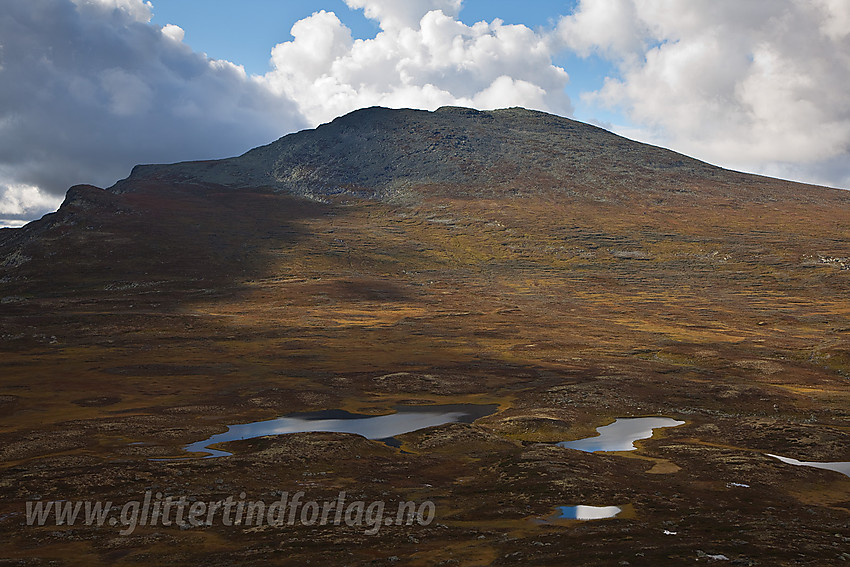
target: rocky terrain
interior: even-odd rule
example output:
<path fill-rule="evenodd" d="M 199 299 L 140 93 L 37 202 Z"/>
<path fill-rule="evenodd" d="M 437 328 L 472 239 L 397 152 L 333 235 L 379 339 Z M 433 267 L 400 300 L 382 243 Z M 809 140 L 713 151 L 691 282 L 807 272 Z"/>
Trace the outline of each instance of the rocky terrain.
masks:
<path fill-rule="evenodd" d="M 850 560 L 850 478 L 837 472 L 783 464 L 766 453 L 808 461 L 850 461 L 850 249 L 850 193 L 728 171 L 571 120 L 521 109 L 484 112 L 449 107 L 432 112 L 370 108 L 225 160 L 139 167 L 113 187 L 72 186 L 60 210 L 20 229 L 0 231 L 0 565 L 82 564 L 609 565 L 831 565 Z M 303 490 L 320 500 L 344 490 L 368 500 L 433 500 L 438 516 L 430 526 L 388 526 L 372 537 L 345 526 L 290 526 L 284 529 L 141 527 L 127 537 L 106 526 L 26 526 L 26 500 L 132 500 L 148 490 L 212 500 L 241 493 L 270 500 L 276 492 Z M 381 415 L 399 404 L 497 403 L 500 411 L 470 424 L 451 424 L 402 435 L 400 449 L 344 433 L 303 433 L 228 442 L 229 458 L 178 460 L 185 445 L 224 431 L 227 425 L 328 408 Z M 616 417 L 662 415 L 687 422 L 658 432 L 632 453 L 588 454 L 555 445 L 586 436 Z M 584 522 L 553 519 L 557 505 L 623 506 L 616 518 Z"/>

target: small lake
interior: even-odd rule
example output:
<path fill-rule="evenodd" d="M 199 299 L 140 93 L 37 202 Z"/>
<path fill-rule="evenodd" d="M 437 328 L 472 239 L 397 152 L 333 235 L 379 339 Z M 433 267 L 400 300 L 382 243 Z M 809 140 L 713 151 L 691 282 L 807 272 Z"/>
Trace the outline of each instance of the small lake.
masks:
<path fill-rule="evenodd" d="M 631 451 L 636 449 L 634 442 L 638 440 L 652 438 L 653 429 L 680 426 L 686 422 L 664 417 L 640 417 L 638 418 L 619 418 L 614 423 L 597 428 L 598 436 L 573 441 L 557 443 L 561 446 L 586 452 L 609 451 Z"/>
<path fill-rule="evenodd" d="M 619 506 L 606 506 L 602 507 L 581 505 L 575 506 L 558 506 L 558 515 L 554 517 L 557 519 L 592 520 L 616 517 L 622 510 Z"/>
<path fill-rule="evenodd" d="M 768 456 L 779 460 L 787 464 L 798 466 L 804 466 L 835 471 L 850 477 L 850 462 L 810 462 L 800 461 L 795 459 L 772 454 L 765 454 Z"/>
<path fill-rule="evenodd" d="M 392 446 L 399 446 L 394 436 L 448 423 L 471 423 L 477 419 L 495 413 L 499 406 L 493 404 L 455 404 L 450 405 L 416 406 L 395 406 L 395 413 L 380 415 L 357 414 L 341 410 L 327 410 L 318 412 L 298 413 L 275 419 L 228 426 L 228 431 L 188 445 L 183 449 L 191 453 L 207 453 L 206 458 L 229 456 L 229 452 L 209 448 L 210 445 L 230 441 L 273 435 L 303 432 L 329 432 L 350 433 L 381 441 Z"/>

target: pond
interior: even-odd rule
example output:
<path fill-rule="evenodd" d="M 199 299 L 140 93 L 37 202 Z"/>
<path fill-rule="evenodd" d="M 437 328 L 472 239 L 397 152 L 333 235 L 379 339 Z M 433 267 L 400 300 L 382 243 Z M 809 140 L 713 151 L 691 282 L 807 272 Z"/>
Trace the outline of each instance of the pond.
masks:
<path fill-rule="evenodd" d="M 612 518 L 619 514 L 623 510 L 617 506 L 598 506 L 578 505 L 576 506 L 558 506 L 559 515 L 555 516 L 556 519 L 571 519 L 584 521 L 589 520 Z"/>
<path fill-rule="evenodd" d="M 771 454 L 765 454 L 768 456 L 779 460 L 787 464 L 799 466 L 804 466 L 835 471 L 850 477 L 850 462 L 810 462 L 800 461 L 792 458 Z"/>
<path fill-rule="evenodd" d="M 207 453 L 206 458 L 228 456 L 232 453 L 208 447 L 217 443 L 273 435 L 302 432 L 335 432 L 356 434 L 371 439 L 379 440 L 391 446 L 399 446 L 395 436 L 425 428 L 456 422 L 471 423 L 479 418 L 494 413 L 499 407 L 494 404 L 454 404 L 452 405 L 410 406 L 401 405 L 395 407 L 395 413 L 380 415 L 357 414 L 341 410 L 329 410 L 307 413 L 298 413 L 275 419 L 228 426 L 228 431 L 185 446 L 185 451 L 192 453 Z"/>
<path fill-rule="evenodd" d="M 676 427 L 684 424 L 686 422 L 664 417 L 640 417 L 638 418 L 619 418 L 614 423 L 597 428 L 598 436 L 573 441 L 557 443 L 561 446 L 586 452 L 609 451 L 631 451 L 636 449 L 634 441 L 651 438 L 653 434 L 653 430 L 657 428 Z"/>

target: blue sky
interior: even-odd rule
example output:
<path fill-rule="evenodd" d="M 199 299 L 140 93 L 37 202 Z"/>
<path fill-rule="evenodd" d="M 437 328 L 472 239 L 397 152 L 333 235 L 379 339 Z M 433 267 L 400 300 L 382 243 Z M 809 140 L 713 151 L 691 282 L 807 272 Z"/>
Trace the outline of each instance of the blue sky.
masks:
<path fill-rule="evenodd" d="M 319 10 L 333 11 L 352 31 L 353 37 L 363 39 L 374 37 L 381 30 L 376 22 L 365 17 L 362 11 L 349 8 L 342 0 L 315 1 L 295 0 L 245 0 L 238 2 L 231 0 L 153 0 L 153 23 L 161 25 L 172 24 L 178 25 L 186 31 L 185 42 L 197 50 L 207 52 L 211 57 L 229 60 L 243 65 L 249 73 L 262 74 L 268 71 L 270 50 L 275 44 L 292 39 L 290 33 L 291 25 Z M 482 20 L 491 21 L 498 18 L 509 24 L 523 24 L 533 28 L 544 26 L 554 26 L 559 17 L 574 10 L 576 2 L 562 2 L 542 0 L 523 2 L 512 0 L 465 0 L 459 15 L 461 20 L 469 25 Z"/>
<path fill-rule="evenodd" d="M 668 148 L 723 167 L 835 187 L 850 188 L 850 4 L 847 0 L 714 0 L 710 1 L 628 0 L 517 1 L 442 0 L 3 0 L 0 21 L 0 226 L 17 227 L 58 207 L 68 187 L 81 182 L 108 187 L 140 163 L 159 163 L 228 157 L 368 105 L 430 109 L 449 104 L 485 109 L 522 106 L 596 123 L 621 135 Z"/>
<path fill-rule="evenodd" d="M 254 74 L 263 74 L 268 72 L 271 48 L 278 43 L 291 40 L 290 29 L 295 22 L 309 16 L 320 9 L 335 12 L 352 31 L 355 38 L 375 37 L 379 30 L 377 23 L 366 18 L 361 11 L 348 8 L 342 0 L 333 0 L 325 2 L 290 0 L 245 0 L 238 2 L 227 0 L 158 0 L 153 2 L 153 17 L 151 22 L 158 25 L 175 24 L 184 29 L 186 43 L 196 50 L 206 52 L 210 57 L 229 60 L 244 66 L 247 72 Z"/>
<path fill-rule="evenodd" d="M 351 8 L 342 0 L 315 1 L 295 0 L 246 0 L 239 2 L 228 0 L 153 0 L 152 23 L 162 26 L 173 23 L 185 31 L 184 42 L 196 50 L 207 53 L 210 57 L 228 60 L 243 66 L 249 74 L 262 75 L 269 71 L 270 51 L 277 43 L 291 40 L 290 29 L 294 23 L 320 10 L 333 11 L 349 29 L 355 39 L 373 39 L 380 30 L 378 23 L 364 16 L 363 11 Z M 574 117 L 581 120 L 605 124 L 628 124 L 628 119 L 613 110 L 583 103 L 580 93 L 600 89 L 606 76 L 616 76 L 616 68 L 611 62 L 592 54 L 581 56 L 566 50 L 554 55 L 553 63 L 567 70 L 571 79 L 566 88 L 574 107 Z M 459 13 L 459 19 L 468 25 L 481 21 L 503 20 L 507 24 L 522 24 L 533 29 L 554 28 L 561 17 L 575 10 L 577 2 L 540 0 L 521 2 L 514 0 L 465 0 Z"/>

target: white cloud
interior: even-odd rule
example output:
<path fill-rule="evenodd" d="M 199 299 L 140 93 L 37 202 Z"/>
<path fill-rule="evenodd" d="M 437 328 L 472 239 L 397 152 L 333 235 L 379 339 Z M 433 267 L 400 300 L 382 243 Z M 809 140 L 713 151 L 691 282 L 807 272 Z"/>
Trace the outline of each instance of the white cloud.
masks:
<path fill-rule="evenodd" d="M 105 186 L 128 174 L 134 164 L 223 157 L 240 153 L 307 124 L 290 101 L 274 94 L 259 80 L 247 76 L 242 68 L 228 62 L 211 60 L 182 43 L 182 30 L 176 26 L 161 28 L 150 24 L 150 3 L 133 0 L 4 0 L 0 29 L 0 198 L 7 220 L 9 207 L 18 202 L 23 215 L 42 211 L 45 202 L 38 195 L 59 196 L 72 184 L 87 183 Z"/>
<path fill-rule="evenodd" d="M 41 192 L 38 187 L 27 185 L 11 185 L 6 188 L 6 190 L 0 199 L 0 215 L 8 216 L 21 215 L 28 213 L 33 209 L 44 209 L 58 205 L 56 196 L 52 196 Z"/>
<path fill-rule="evenodd" d="M 643 47 L 643 36 L 645 31 L 640 28 L 641 23 L 636 16 L 636 8 L 631 0 L 583 0 L 578 10 L 572 16 L 562 18 L 558 25 L 557 31 L 565 45 L 580 55 L 586 56 L 596 49 L 607 55 L 624 55 L 638 50 Z"/>
<path fill-rule="evenodd" d="M 426 14 L 432 11 L 440 11 L 453 18 L 457 18 L 463 0 L 343 0 L 351 9 L 363 9 L 365 16 L 378 22 L 382 29 L 387 30 L 407 28 L 414 29 L 419 28 L 420 21 Z"/>
<path fill-rule="evenodd" d="M 830 38 L 837 41 L 847 38 L 850 33 L 850 4 L 845 0 L 814 0 L 816 5 L 820 8 L 821 14 L 820 28 Z"/>
<path fill-rule="evenodd" d="M 5 186 L 0 183 L 0 228 L 7 227 L 15 227 L 19 226 L 29 219 L 39 217 L 56 209 L 61 202 L 62 198 L 56 195 L 52 195 L 42 192 L 38 187 L 30 185 L 17 185 Z"/>
<path fill-rule="evenodd" d="M 475 95 L 473 99 L 473 106 L 480 109 L 492 109 L 516 106 L 522 106 L 532 108 L 540 108 L 545 107 L 546 91 L 537 85 L 524 80 L 516 80 L 506 75 L 501 75 L 491 85 Z"/>
<path fill-rule="evenodd" d="M 562 43 L 586 54 L 593 52 L 619 62 L 620 78 L 607 78 L 605 86 L 585 99 L 611 108 L 624 109 L 632 121 L 645 129 L 642 137 L 721 165 L 815 182 L 850 187 L 850 83 L 850 4 L 844 0 L 767 0 L 695 2 L 671 2 L 663 0 L 582 0 L 575 14 L 563 18 L 557 27 Z"/>
<path fill-rule="evenodd" d="M 375 0 L 348 0 L 349 5 L 363 7 L 368 15 L 379 19 L 383 30 L 373 39 L 353 40 L 350 32 L 333 13 L 322 11 L 296 23 L 292 29 L 293 41 L 278 44 L 272 51 L 273 70 L 263 77 L 273 90 L 295 101 L 310 122 L 316 124 L 361 107 L 374 105 L 399 106 L 430 109 L 449 104 L 487 108 L 517 105 L 564 114 L 571 114 L 571 104 L 564 90 L 569 78 L 564 70 L 552 65 L 552 39 L 521 25 L 505 25 L 499 20 L 469 26 L 455 19 L 461 3 L 440 1 L 400 3 Z"/>
<path fill-rule="evenodd" d="M 164 35 L 174 41 L 179 43 L 183 41 L 185 34 L 184 30 L 180 27 L 176 25 L 170 24 L 166 24 L 161 30 Z"/>

